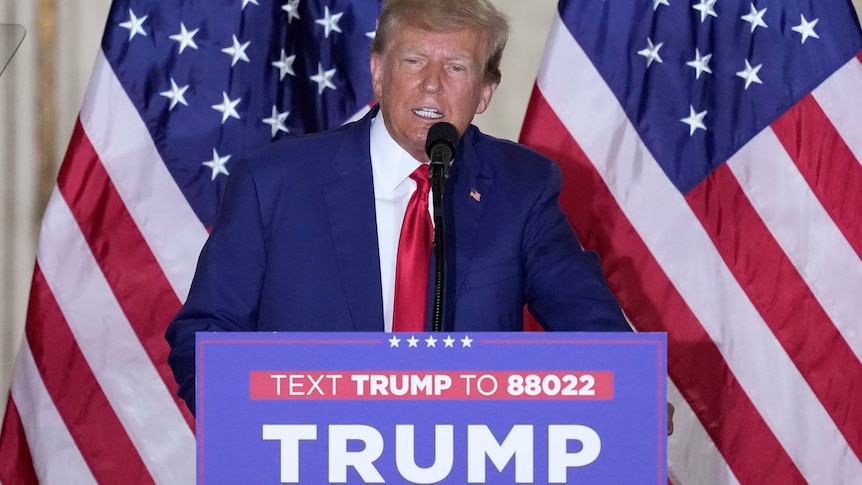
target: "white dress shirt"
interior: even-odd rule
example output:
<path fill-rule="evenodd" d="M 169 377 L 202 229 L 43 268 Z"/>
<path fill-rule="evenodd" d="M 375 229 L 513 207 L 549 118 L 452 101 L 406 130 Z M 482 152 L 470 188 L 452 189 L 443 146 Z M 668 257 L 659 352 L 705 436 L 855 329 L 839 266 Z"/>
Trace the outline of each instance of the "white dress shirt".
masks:
<path fill-rule="evenodd" d="M 385 127 L 382 113 L 378 113 L 372 121 L 370 133 L 370 151 L 372 167 L 382 289 L 382 295 L 385 331 L 391 332 L 393 316 L 395 276 L 398 246 L 401 229 L 409 200 L 416 188 L 416 183 L 408 176 L 421 164 L 396 143 Z M 429 212 L 432 206 L 429 192 Z"/>

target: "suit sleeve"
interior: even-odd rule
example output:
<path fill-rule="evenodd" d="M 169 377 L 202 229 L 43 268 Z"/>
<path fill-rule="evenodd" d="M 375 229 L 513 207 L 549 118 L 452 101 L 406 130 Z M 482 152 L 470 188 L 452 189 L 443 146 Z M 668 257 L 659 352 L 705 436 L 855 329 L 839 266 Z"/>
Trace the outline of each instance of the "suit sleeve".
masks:
<path fill-rule="evenodd" d="M 178 395 L 185 400 L 191 411 L 195 413 L 195 333 L 201 331 L 255 331 L 265 264 L 265 239 L 258 194 L 253 175 L 246 162 L 241 159 L 233 169 L 219 213 L 210 236 L 201 253 L 187 300 L 167 329 L 166 336 L 171 348 L 168 360 L 179 386 Z"/>
<path fill-rule="evenodd" d="M 526 281 L 526 298 L 530 312 L 546 330 L 561 331 L 631 331 L 618 302 L 608 287 L 596 253 L 583 250 L 559 203 L 558 197 L 562 186 L 562 179 L 559 165 L 551 162 L 545 187 L 533 206 L 525 231 L 524 242 Z"/>

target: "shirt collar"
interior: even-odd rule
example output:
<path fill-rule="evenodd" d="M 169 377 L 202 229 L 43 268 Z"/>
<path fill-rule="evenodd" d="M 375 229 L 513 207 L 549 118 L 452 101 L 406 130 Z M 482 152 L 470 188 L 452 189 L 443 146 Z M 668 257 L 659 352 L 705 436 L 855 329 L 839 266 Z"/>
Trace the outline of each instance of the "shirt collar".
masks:
<path fill-rule="evenodd" d="M 385 126 L 382 112 L 378 111 L 377 116 L 373 118 L 370 130 L 370 150 L 374 184 L 381 194 L 391 194 L 421 163 L 408 154 L 391 136 Z"/>

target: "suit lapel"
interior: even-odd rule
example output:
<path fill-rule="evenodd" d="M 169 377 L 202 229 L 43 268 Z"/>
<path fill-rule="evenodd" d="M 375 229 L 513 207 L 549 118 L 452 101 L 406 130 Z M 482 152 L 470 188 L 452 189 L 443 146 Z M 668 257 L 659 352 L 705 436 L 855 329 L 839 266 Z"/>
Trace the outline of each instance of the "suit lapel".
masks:
<path fill-rule="evenodd" d="M 446 319 L 448 330 L 453 330 L 454 307 L 463 287 L 469 267 L 478 248 L 480 232 L 480 225 L 486 202 L 493 194 L 494 182 L 475 151 L 474 140 L 477 130 L 471 127 L 463 138 L 460 147 L 460 153 L 453 164 L 446 190 L 444 204 L 446 211 L 447 230 L 446 301 Z"/>
<path fill-rule="evenodd" d="M 361 121 L 348 127 L 344 142 L 330 163 L 340 178 L 322 188 L 326 203 L 337 261 L 345 293 L 355 330 L 360 331 L 383 331 L 383 316 L 380 269 L 372 174 L 368 138 L 371 113 Z"/>

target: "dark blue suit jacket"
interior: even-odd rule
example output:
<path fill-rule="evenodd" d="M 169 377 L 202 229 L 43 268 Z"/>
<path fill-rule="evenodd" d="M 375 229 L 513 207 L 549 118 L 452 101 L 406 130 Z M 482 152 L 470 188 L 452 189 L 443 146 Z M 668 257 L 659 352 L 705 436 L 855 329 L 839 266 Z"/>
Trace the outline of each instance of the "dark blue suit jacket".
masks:
<path fill-rule="evenodd" d="M 198 331 L 384 331 L 372 171 L 369 150 L 370 121 L 376 110 L 363 119 L 327 133 L 284 139 L 240 161 L 233 167 L 224 201 L 208 242 L 202 251 L 188 299 L 168 329 L 167 338 L 172 348 L 169 360 L 180 387 L 179 393 L 194 411 L 194 333 Z M 447 254 L 444 318 L 447 331 L 522 331 L 524 303 L 545 329 L 572 331 L 630 331 L 618 304 L 608 288 L 595 253 L 583 251 L 558 202 L 561 178 L 558 165 L 526 147 L 487 136 L 471 125 L 462 138 L 444 193 Z"/>

